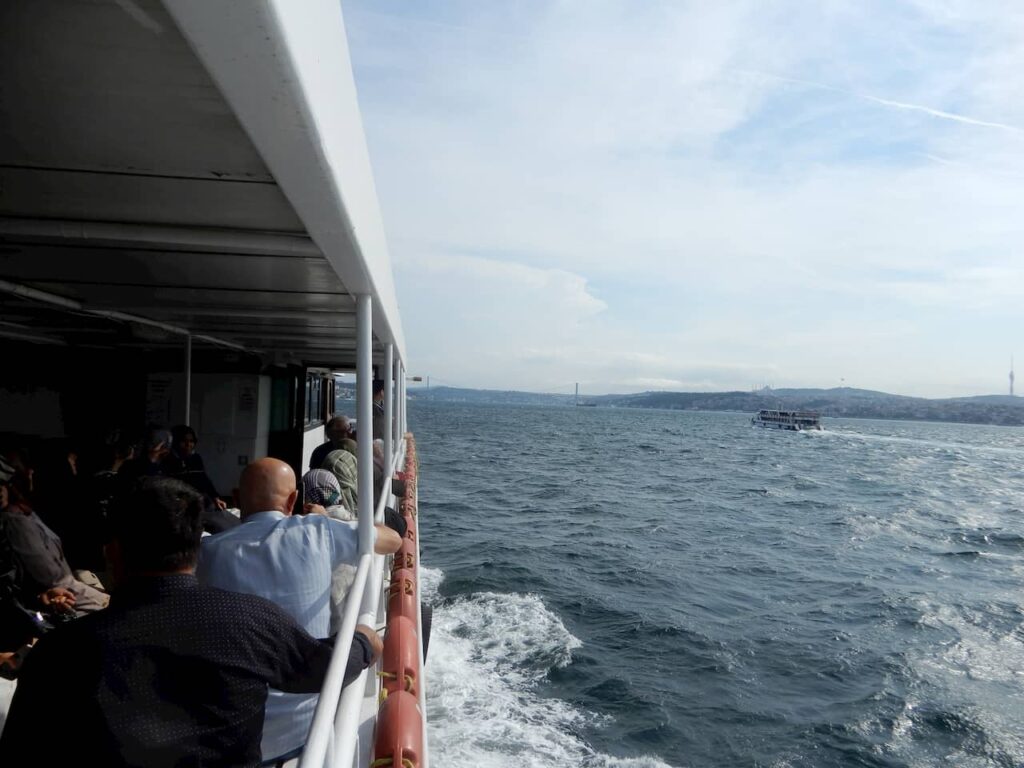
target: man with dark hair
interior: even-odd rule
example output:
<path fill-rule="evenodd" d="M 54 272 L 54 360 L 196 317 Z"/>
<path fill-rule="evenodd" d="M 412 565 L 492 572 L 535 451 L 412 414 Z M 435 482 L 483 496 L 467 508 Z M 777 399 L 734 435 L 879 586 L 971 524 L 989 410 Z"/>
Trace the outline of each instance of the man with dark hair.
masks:
<path fill-rule="evenodd" d="M 84 758 L 104 766 L 259 766 L 264 707 L 269 686 L 292 692 L 318 692 L 330 661 L 332 644 L 309 636 L 282 610 L 263 598 L 198 586 L 193 574 L 199 548 L 203 502 L 201 494 L 178 480 L 146 477 L 116 506 L 111 518 L 113 540 L 108 550 L 117 586 L 108 609 L 67 624 L 44 636 L 26 660 L 0 744 L 0 765 L 71 764 Z M 350 654 L 347 677 L 352 679 L 374 660 L 370 643 L 355 641 Z M 39 730 L 53 723 L 56 708 L 61 712 L 58 738 L 49 739 L 40 753 Z"/>
<path fill-rule="evenodd" d="M 325 425 L 325 433 L 328 440 L 313 451 L 310 461 L 309 469 L 321 469 L 325 459 L 333 451 L 341 449 L 345 440 L 351 437 L 351 426 L 347 417 L 340 415 L 331 418 Z"/>

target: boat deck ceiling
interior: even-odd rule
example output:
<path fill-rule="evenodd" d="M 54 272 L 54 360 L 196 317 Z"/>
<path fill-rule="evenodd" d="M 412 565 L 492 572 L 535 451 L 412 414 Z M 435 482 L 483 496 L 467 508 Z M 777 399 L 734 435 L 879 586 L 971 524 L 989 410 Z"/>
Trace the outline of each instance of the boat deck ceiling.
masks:
<path fill-rule="evenodd" d="M 0 234 L 0 278 L 8 284 L 0 296 L 0 336 L 51 344 L 107 346 L 128 343 L 157 347 L 182 344 L 181 336 L 95 314 L 109 311 L 132 314 L 238 344 L 273 361 L 344 367 L 354 364 L 356 343 L 355 293 L 374 295 L 375 355 L 387 340 L 402 345 L 386 252 L 368 260 L 365 249 L 384 243 L 372 183 L 358 194 L 373 198 L 362 215 L 377 216 L 378 239 L 360 243 L 355 234 L 360 212 L 346 209 L 350 184 L 324 159 L 317 119 L 294 107 L 295 125 L 282 125 L 269 105 L 264 126 L 256 119 L 245 126 L 221 90 L 235 88 L 232 104 L 250 115 L 262 115 L 260 99 L 280 105 L 282 87 L 296 103 L 313 97 L 287 62 L 265 84 L 233 85 L 238 52 L 217 46 L 215 23 L 251 10 L 281 51 L 287 36 L 265 20 L 276 17 L 270 0 L 159 3 L 154 0 L 6 0 L 0 6 Z M 79 303 L 85 313 L 37 301 L 31 288 Z M 318 209 L 304 201 L 318 198 L 317 183 L 335 193 L 337 205 Z M 258 31 L 239 24 L 240 32 L 224 44 L 242 49 Z M 220 87 L 199 54 L 206 44 L 230 63 L 211 62 Z M 310 158 L 328 167 L 324 175 L 292 173 Z M 253 53 L 251 67 L 274 66 L 273 51 Z M 366 154 L 360 127 L 352 152 Z M 200 29 L 187 40 L 178 25 Z"/>

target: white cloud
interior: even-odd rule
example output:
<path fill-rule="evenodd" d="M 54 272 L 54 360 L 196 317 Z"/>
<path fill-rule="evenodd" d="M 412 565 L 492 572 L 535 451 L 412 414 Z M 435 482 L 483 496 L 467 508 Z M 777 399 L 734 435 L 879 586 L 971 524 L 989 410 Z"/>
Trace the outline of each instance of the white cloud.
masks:
<path fill-rule="evenodd" d="M 456 4 L 425 23 L 400 14 L 429 14 L 396 1 L 347 6 L 361 97 L 412 352 L 443 378 L 466 385 L 509 383 L 535 390 L 588 377 L 603 390 L 661 381 L 667 387 L 742 388 L 784 377 L 795 385 L 856 378 L 860 385 L 939 395 L 985 378 L 965 373 L 993 362 L 993 391 L 1002 385 L 1004 362 L 1017 338 L 1024 226 L 1019 204 L 1024 188 L 1024 79 L 1024 5 L 1014 2 L 803 2 Z M 948 368 L 936 375 L 936 353 Z M 709 361 L 687 369 L 679 360 Z"/>

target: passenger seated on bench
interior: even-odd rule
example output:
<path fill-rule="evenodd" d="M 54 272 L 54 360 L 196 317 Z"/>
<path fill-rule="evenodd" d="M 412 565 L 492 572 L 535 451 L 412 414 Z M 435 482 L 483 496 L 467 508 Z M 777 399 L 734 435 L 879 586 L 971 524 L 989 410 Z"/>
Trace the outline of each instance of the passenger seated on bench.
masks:
<path fill-rule="evenodd" d="M 327 515 L 335 519 L 346 521 L 356 520 L 356 510 L 348 509 L 343 502 L 340 484 L 332 472 L 322 469 L 312 469 L 305 474 L 302 479 L 304 500 L 307 505 L 311 504 L 323 507 Z"/>
<path fill-rule="evenodd" d="M 330 643 L 314 639 L 280 608 L 258 597 L 199 587 L 192 573 L 200 544 L 202 499 L 193 488 L 170 478 L 146 478 L 114 509 L 110 553 L 117 586 L 111 608 L 58 628 L 41 639 L 26 660 L 0 745 L 0 765 L 73 765 L 84 761 L 103 766 L 258 766 L 261 760 L 259 747 L 268 685 L 295 692 L 319 691 L 333 652 Z M 361 669 L 373 662 L 375 647 L 357 641 L 348 666 Z M 41 744 L 39 734 L 51 734 Z"/>
<path fill-rule="evenodd" d="M 0 514 L 0 677 L 11 679 L 16 676 L 22 657 L 30 644 L 51 626 L 46 617 L 52 616 L 56 622 L 61 617 L 74 615 L 74 595 L 63 588 L 55 588 L 40 594 L 34 594 L 25 588 L 21 572 L 7 536 L 4 518 Z M 9 500 L 9 483 L 15 473 L 14 467 L 0 457 L 0 509 L 7 508 Z"/>
<path fill-rule="evenodd" d="M 72 593 L 62 588 L 53 588 L 37 595 L 33 595 L 25 590 L 15 558 L 6 535 L 5 526 L 0 518 L 0 679 L 0 732 L 3 727 L 14 686 L 3 681 L 17 679 L 20 668 L 36 640 L 44 633 L 65 620 L 73 618 L 75 599 Z M 5 483 L 0 482 L 0 507 L 5 506 L 8 490 Z"/>
<path fill-rule="evenodd" d="M 328 516 L 341 521 L 353 521 L 357 519 L 355 510 L 349 510 L 341 502 L 341 488 L 334 474 L 326 470 L 312 469 L 302 477 L 303 495 L 306 505 L 316 505 L 323 508 Z M 352 563 L 340 563 L 333 568 L 331 580 L 330 603 L 330 634 L 336 634 L 340 627 L 346 598 L 354 580 L 357 568 Z"/>
<path fill-rule="evenodd" d="M 336 477 L 341 493 L 341 503 L 355 516 L 358 509 L 358 466 L 355 452 L 343 447 L 330 452 L 325 459 L 321 468 L 330 472 Z"/>
<path fill-rule="evenodd" d="M 83 460 L 77 447 L 69 441 L 62 439 L 49 442 L 43 453 L 44 457 L 34 477 L 34 494 L 28 502 L 43 521 L 61 540 L 67 561 L 78 578 L 93 586 L 103 587 L 95 575 L 101 574 L 107 569 L 102 547 L 106 544 L 106 526 L 104 517 L 98 512 L 92 494 L 93 489 L 91 479 L 84 476 Z M 77 571 L 90 571 L 88 576 Z"/>
<path fill-rule="evenodd" d="M 33 508 L 50 528 L 66 541 L 73 535 L 77 527 L 75 518 L 83 507 L 82 486 L 79 470 L 79 451 L 76 445 L 64 438 L 46 441 L 34 455 L 37 460 L 34 465 L 31 496 L 27 499 Z"/>
<path fill-rule="evenodd" d="M 357 521 L 357 510 L 350 510 L 340 503 L 341 489 L 336 477 L 328 470 L 311 470 L 302 477 L 303 495 L 307 506 L 312 504 L 323 508 L 328 516 L 343 521 Z M 352 564 L 340 564 L 332 570 L 331 593 L 331 634 L 335 634 L 340 626 L 346 597 L 354 580 L 356 569 Z M 406 523 L 396 511 L 388 507 L 385 511 L 385 525 L 395 531 L 401 538 L 406 535 Z"/>
<path fill-rule="evenodd" d="M 204 496 L 206 501 L 203 518 L 203 529 L 212 534 L 219 533 L 239 524 L 238 518 L 226 511 L 228 506 L 219 496 L 210 478 L 206 473 L 203 459 L 195 450 L 198 441 L 195 431 L 187 425 L 178 425 L 172 429 L 172 442 L 170 451 L 163 457 L 161 464 L 161 474 L 179 479 L 193 487 Z"/>
<path fill-rule="evenodd" d="M 197 574 L 201 584 L 256 595 L 270 599 L 294 617 L 312 636 L 327 637 L 330 629 L 330 595 L 332 571 L 341 563 L 355 564 L 358 559 L 358 533 L 350 524 L 328 518 L 325 514 L 291 515 L 298 496 L 295 474 L 289 465 L 271 457 L 250 463 L 241 474 L 239 492 L 243 523 L 234 529 L 203 539 Z M 267 701 L 262 750 L 265 758 L 280 758 L 302 749 L 317 702 L 316 695 L 296 695 L 272 691 Z M 379 554 L 397 551 L 402 541 L 392 530 L 377 526 L 375 549 Z M 358 627 L 353 642 L 377 645 L 381 642 L 371 627 Z"/>
<path fill-rule="evenodd" d="M 105 608 L 110 597 L 104 592 L 76 577 L 65 557 L 61 540 L 32 509 L 28 502 L 28 494 L 32 484 L 31 473 L 21 462 L 19 452 L 7 453 L 8 462 L 15 470 L 8 487 L 8 502 L 0 513 L 8 540 L 24 579 L 25 588 L 37 594 L 58 587 L 70 591 L 74 597 L 74 609 L 79 615 Z"/>
<path fill-rule="evenodd" d="M 220 498 L 211 480 L 206 472 L 202 456 L 195 451 L 198 441 L 196 433 L 189 425 L 177 425 L 172 430 L 172 442 L 170 451 L 165 455 L 162 461 L 163 474 L 183 481 L 211 499 L 220 510 L 227 509 L 227 504 Z"/>
<path fill-rule="evenodd" d="M 350 437 L 351 426 L 347 417 L 340 415 L 330 419 L 325 426 L 325 434 L 329 439 L 313 451 L 310 461 L 309 469 L 317 469 L 321 468 L 328 454 L 343 447 L 343 441 Z"/>
<path fill-rule="evenodd" d="M 170 432 L 162 428 L 153 428 L 148 431 L 136 456 L 122 465 L 120 471 L 129 485 L 143 477 L 163 476 L 163 460 L 170 450 L 172 439 Z"/>
<path fill-rule="evenodd" d="M 73 567 L 87 568 L 99 574 L 105 584 L 110 577 L 105 574 L 107 568 L 104 547 L 109 539 L 110 514 L 117 500 L 131 490 L 131 484 L 124 474 L 119 474 L 119 470 L 135 456 L 136 449 L 132 441 L 123 435 L 120 430 L 115 429 L 105 438 L 95 465 L 99 468 L 85 483 L 85 498 L 86 510 L 82 518 L 84 536 L 75 543 L 74 558 L 70 551 L 68 558 Z"/>

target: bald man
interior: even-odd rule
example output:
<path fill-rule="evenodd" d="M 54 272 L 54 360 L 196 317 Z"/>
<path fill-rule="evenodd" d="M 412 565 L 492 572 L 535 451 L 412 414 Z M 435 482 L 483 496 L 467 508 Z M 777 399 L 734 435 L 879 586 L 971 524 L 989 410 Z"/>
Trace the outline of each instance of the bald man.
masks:
<path fill-rule="evenodd" d="M 287 611 L 312 637 L 325 638 L 329 634 L 331 574 L 336 566 L 358 563 L 358 534 L 353 525 L 318 514 L 291 516 L 298 494 L 295 475 L 290 466 L 277 459 L 265 458 L 248 465 L 241 475 L 239 492 L 242 522 L 239 526 L 203 540 L 196 575 L 203 585 L 265 597 Z M 272 690 L 267 701 L 262 746 L 264 761 L 285 757 L 301 752 L 316 705 L 317 695 L 284 693 Z M 356 630 L 346 673 L 346 684 L 376 660 L 381 650 L 381 641 L 372 628 L 360 625 Z M 375 551 L 380 554 L 395 552 L 401 547 L 401 538 L 391 529 L 376 525 Z"/>

